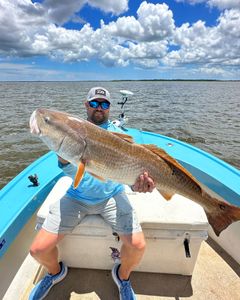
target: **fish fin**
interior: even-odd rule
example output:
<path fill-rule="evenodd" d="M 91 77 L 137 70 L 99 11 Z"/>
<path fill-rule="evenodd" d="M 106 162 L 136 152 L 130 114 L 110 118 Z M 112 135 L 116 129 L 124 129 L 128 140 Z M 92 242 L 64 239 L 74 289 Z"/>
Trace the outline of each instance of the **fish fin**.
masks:
<path fill-rule="evenodd" d="M 88 171 L 89 174 L 101 181 L 105 182 L 106 180 L 104 178 L 93 173 Z"/>
<path fill-rule="evenodd" d="M 77 172 L 75 176 L 74 183 L 74 188 L 75 190 L 78 186 L 83 176 L 85 169 L 85 164 L 81 162 L 80 161 Z"/>
<path fill-rule="evenodd" d="M 189 177 L 201 188 L 200 184 L 192 174 L 187 170 L 171 156 L 164 150 L 163 149 L 156 146 L 157 145 L 149 144 L 142 144 L 142 146 L 143 146 L 161 158 L 167 163 L 175 167 L 186 174 Z"/>
<path fill-rule="evenodd" d="M 158 192 L 162 195 L 164 199 L 168 201 L 171 200 L 171 199 L 174 194 L 169 192 L 162 191 L 158 190 Z"/>
<path fill-rule="evenodd" d="M 123 133 L 115 132 L 110 132 L 113 134 L 116 136 L 117 136 L 126 141 L 130 143 L 134 143 L 133 137 L 129 135 Z"/>
<path fill-rule="evenodd" d="M 205 210 L 209 223 L 212 227 L 216 235 L 219 236 L 221 232 L 234 222 L 239 221 L 240 221 L 240 208 L 229 203 L 212 197 L 208 194 L 204 193 L 205 198 L 209 201 L 213 202 L 214 207 L 211 211 L 207 211 Z"/>

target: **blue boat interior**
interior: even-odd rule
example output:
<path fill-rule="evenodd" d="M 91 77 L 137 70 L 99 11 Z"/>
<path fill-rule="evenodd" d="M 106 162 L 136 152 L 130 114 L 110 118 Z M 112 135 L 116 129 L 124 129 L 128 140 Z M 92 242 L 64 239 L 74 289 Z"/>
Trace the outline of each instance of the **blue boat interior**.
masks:
<path fill-rule="evenodd" d="M 59 178 L 63 175 L 62 171 L 57 164 L 57 155 L 53 152 L 49 152 L 35 161 L 20 173 L 0 191 L 0 210 L 1 214 L 0 231 L 0 258 L 2 257 L 21 230 L 35 212 L 41 205 Z M 131 128 L 126 128 L 125 132 L 133 137 L 136 143 L 143 144 L 153 144 L 163 149 L 172 156 L 198 179 L 202 183 L 228 201 L 236 206 L 240 206 L 240 171 L 230 165 L 210 154 L 190 145 L 172 138 L 157 134 L 138 130 Z M 30 182 L 29 177 L 37 175 L 38 179 L 39 185 Z"/>

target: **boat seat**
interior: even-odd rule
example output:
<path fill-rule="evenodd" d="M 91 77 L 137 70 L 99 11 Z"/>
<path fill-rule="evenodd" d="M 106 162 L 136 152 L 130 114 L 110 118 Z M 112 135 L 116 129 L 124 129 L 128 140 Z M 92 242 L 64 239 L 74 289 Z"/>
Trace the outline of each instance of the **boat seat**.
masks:
<path fill-rule="evenodd" d="M 196 203 L 179 195 L 174 195 L 171 201 L 167 201 L 155 190 L 151 193 L 140 193 L 132 192 L 130 188 L 126 186 L 126 191 L 131 203 L 136 210 L 140 223 L 141 223 L 147 244 L 147 248 L 142 262 L 137 269 L 139 271 L 169 273 L 191 275 L 193 271 L 201 243 L 203 240 L 207 239 L 208 222 L 204 210 Z M 110 269 L 112 266 L 111 253 L 109 249 L 111 247 L 120 249 L 120 244 L 115 238 L 109 225 L 105 222 L 101 216 L 96 215 L 92 215 L 84 218 L 80 225 L 75 228 L 72 233 L 67 235 L 59 245 L 60 256 L 69 266 L 76 267 L 106 269 Z M 49 205 L 61 198 L 70 186 L 72 182 L 71 178 L 65 176 L 60 178 L 44 202 L 37 214 L 37 223 L 41 225 L 48 214 Z"/>

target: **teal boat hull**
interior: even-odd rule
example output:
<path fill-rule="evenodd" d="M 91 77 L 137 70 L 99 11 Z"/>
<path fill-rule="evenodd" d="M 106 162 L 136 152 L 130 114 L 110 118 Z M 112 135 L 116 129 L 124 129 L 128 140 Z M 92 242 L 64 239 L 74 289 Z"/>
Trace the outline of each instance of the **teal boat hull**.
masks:
<path fill-rule="evenodd" d="M 57 155 L 53 152 L 49 152 L 34 162 L 19 174 L 0 191 L 0 210 L 2 214 L 0 224 L 0 258 L 2 257 L 16 237 L 34 213 L 41 205 L 54 185 L 63 174 L 57 163 Z M 181 163 L 187 169 L 202 183 L 231 203 L 240 207 L 240 171 L 230 165 L 210 154 L 188 144 L 172 138 L 153 133 L 130 128 L 125 128 L 126 134 L 132 135 L 136 143 L 145 144 L 154 144 L 162 148 Z M 35 174 L 38 175 L 39 185 L 35 186 L 29 181 L 28 177 Z"/>

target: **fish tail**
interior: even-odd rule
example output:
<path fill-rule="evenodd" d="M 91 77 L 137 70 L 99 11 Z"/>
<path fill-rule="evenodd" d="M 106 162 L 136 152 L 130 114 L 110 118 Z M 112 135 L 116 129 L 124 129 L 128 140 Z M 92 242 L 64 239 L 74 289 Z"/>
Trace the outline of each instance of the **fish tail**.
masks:
<path fill-rule="evenodd" d="M 215 206 L 214 210 L 210 213 L 206 211 L 206 213 L 208 220 L 214 231 L 217 236 L 219 236 L 221 232 L 234 222 L 239 221 L 240 221 L 240 208 L 236 206 L 232 205 L 227 202 L 219 200 L 208 195 L 215 204 Z"/>

